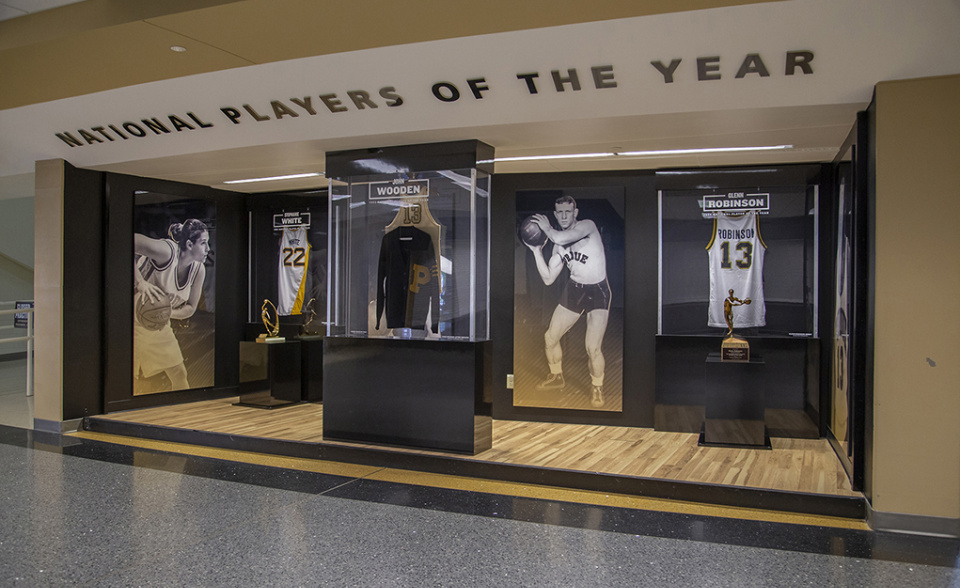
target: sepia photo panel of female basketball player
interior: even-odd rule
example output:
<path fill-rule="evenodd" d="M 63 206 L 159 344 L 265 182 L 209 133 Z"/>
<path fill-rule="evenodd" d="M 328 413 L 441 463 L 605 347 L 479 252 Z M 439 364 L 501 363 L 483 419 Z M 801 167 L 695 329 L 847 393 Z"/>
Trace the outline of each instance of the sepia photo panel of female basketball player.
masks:
<path fill-rule="evenodd" d="M 137 396 L 208 387 L 214 386 L 215 330 L 215 256 L 216 206 L 211 202 L 151 192 L 137 192 L 134 204 L 134 268 L 133 357 L 133 395 Z"/>

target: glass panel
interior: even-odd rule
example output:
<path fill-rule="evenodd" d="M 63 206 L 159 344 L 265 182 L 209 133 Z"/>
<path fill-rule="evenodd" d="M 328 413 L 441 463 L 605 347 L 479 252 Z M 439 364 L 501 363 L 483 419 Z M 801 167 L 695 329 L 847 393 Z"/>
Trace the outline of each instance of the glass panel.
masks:
<path fill-rule="evenodd" d="M 853 187 L 854 181 L 853 146 L 844 155 L 838 166 L 838 184 L 837 188 L 838 210 L 836 251 L 835 314 L 833 326 L 831 396 L 832 403 L 831 418 L 831 430 L 847 455 L 852 458 L 850 408 L 852 404 L 851 369 L 851 343 L 853 299 L 851 295 L 854 285 L 853 259 L 854 209 Z"/>
<path fill-rule="evenodd" d="M 489 177 L 471 168 L 411 173 L 388 173 L 330 179 L 330 246 L 333 274 L 330 282 L 328 335 L 337 336 L 482 340 L 488 338 L 489 212 Z"/>
<path fill-rule="evenodd" d="M 272 202 L 283 200 L 284 204 L 269 204 L 253 208 L 250 213 L 250 288 L 248 322 L 261 324 L 261 309 L 266 299 L 275 306 L 281 324 L 301 324 L 300 335 L 322 334 L 325 320 L 327 288 L 327 207 L 325 190 L 314 194 L 281 194 L 264 197 Z"/>
<path fill-rule="evenodd" d="M 721 334 L 728 329 L 724 304 L 732 288 L 734 298 L 732 311 L 736 333 L 814 337 L 817 263 L 816 255 L 817 190 L 802 186 L 734 190 L 666 190 L 661 193 L 661 334 Z"/>

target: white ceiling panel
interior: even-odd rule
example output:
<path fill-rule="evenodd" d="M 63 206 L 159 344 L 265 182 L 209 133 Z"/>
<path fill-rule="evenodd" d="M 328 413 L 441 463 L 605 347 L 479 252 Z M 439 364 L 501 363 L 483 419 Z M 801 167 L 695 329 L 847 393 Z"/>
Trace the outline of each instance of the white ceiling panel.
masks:
<path fill-rule="evenodd" d="M 27 13 L 33 13 L 83 1 L 84 0 L 3 0 L 0 4 L 12 7 Z"/>
<path fill-rule="evenodd" d="M 28 14 L 25 12 L 0 3 L 0 20 L 6 20 L 16 18 Z"/>

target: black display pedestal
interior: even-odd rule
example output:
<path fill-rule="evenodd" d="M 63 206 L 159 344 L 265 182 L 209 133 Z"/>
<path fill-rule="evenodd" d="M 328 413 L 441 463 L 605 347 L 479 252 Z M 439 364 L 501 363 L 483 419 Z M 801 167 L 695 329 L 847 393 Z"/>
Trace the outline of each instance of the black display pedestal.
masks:
<path fill-rule="evenodd" d="M 268 409 L 292 405 L 301 401 L 301 344 L 299 340 L 268 343 L 240 341 L 240 376 L 239 380 L 240 398 L 234 405 Z"/>
<path fill-rule="evenodd" d="M 719 353 L 710 353 L 706 359 L 704 376 L 705 396 L 705 418 L 699 445 L 720 446 L 771 448 L 765 425 L 765 398 L 762 382 L 762 374 L 765 363 L 761 357 L 754 355 L 749 362 L 722 362 Z"/>
<path fill-rule="evenodd" d="M 316 336 L 301 336 L 299 340 L 301 344 L 301 400 L 308 402 L 320 402 L 323 398 L 323 335 Z"/>
<path fill-rule="evenodd" d="M 490 342 L 438 341 L 327 337 L 324 341 L 323 364 L 323 383 L 324 395 L 323 424 L 324 438 L 408 446 L 475 454 L 492 447 L 491 376 Z"/>

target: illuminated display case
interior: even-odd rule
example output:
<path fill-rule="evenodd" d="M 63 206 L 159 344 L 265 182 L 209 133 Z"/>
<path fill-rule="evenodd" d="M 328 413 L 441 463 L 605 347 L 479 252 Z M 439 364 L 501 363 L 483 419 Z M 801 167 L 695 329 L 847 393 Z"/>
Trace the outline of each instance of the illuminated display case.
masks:
<path fill-rule="evenodd" d="M 661 335 L 718 335 L 726 331 L 722 305 L 730 288 L 735 288 L 735 297 L 753 299 L 752 303 L 735 309 L 735 331 L 749 334 L 796 337 L 817 337 L 817 220 L 818 206 L 817 186 L 800 185 L 665 190 L 660 193 L 660 309 L 659 322 Z"/>
<path fill-rule="evenodd" d="M 444 339 L 479 341 L 489 338 L 489 244 L 490 176 L 484 169 L 493 164 L 478 166 L 475 158 L 484 157 L 479 147 L 460 154 L 451 151 L 435 153 L 436 157 L 415 154 L 439 147 L 427 146 L 332 154 L 328 157 L 331 273 L 327 336 L 380 337 L 403 339 Z M 464 147 L 483 145 L 468 141 Z M 445 169 L 435 169 L 450 164 L 459 166 Z M 412 156 L 404 151 L 414 149 Z"/>
<path fill-rule="evenodd" d="M 249 197 L 249 287 L 247 322 L 253 326 L 252 337 L 262 332 L 261 311 L 264 301 L 268 300 L 277 308 L 283 336 L 295 337 L 310 311 L 316 314 L 310 327 L 320 335 L 325 320 L 327 285 L 327 197 L 325 189 L 306 192 L 258 194 Z"/>

